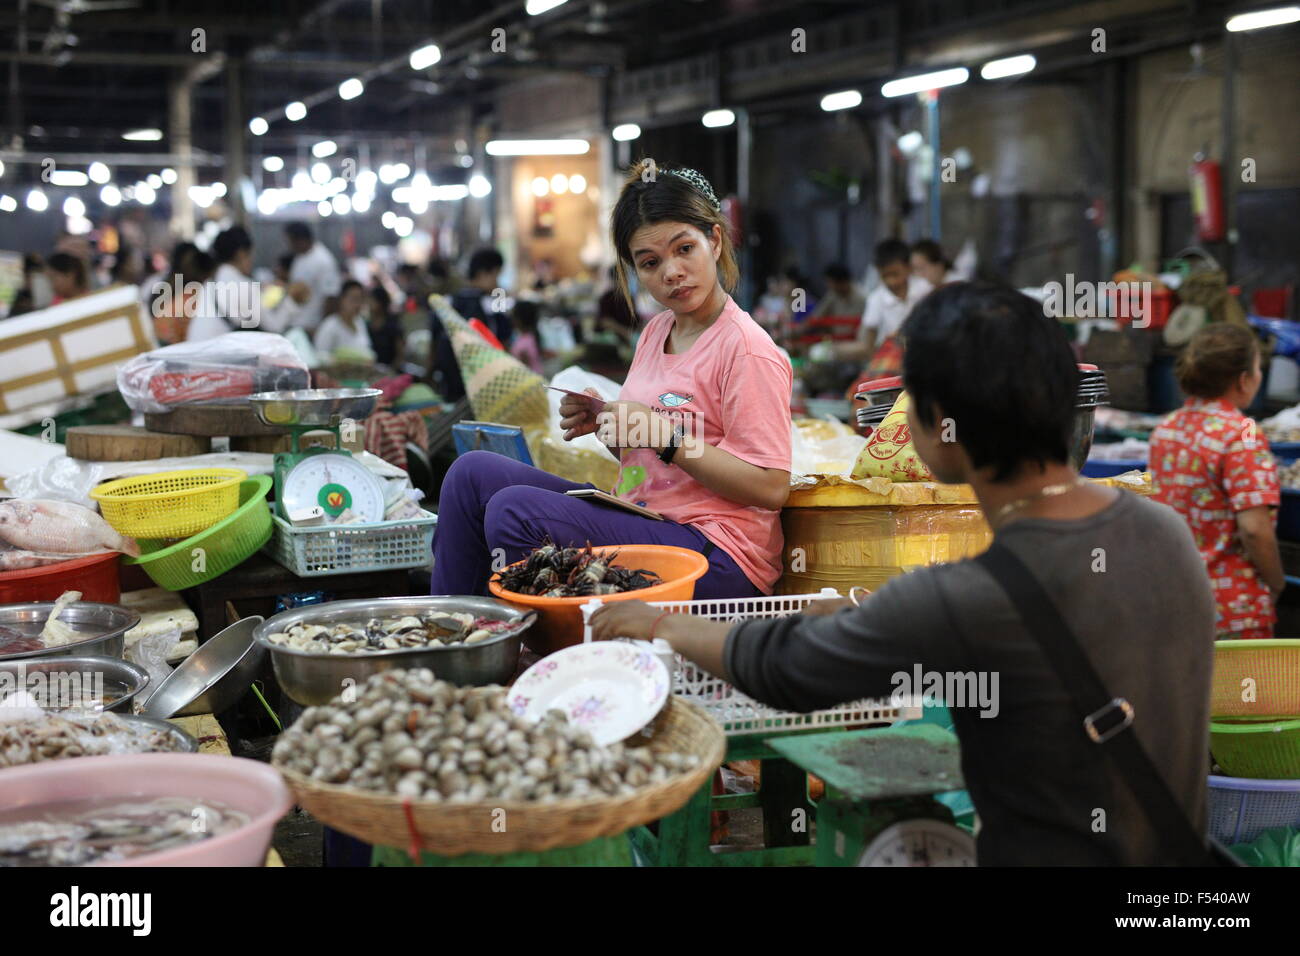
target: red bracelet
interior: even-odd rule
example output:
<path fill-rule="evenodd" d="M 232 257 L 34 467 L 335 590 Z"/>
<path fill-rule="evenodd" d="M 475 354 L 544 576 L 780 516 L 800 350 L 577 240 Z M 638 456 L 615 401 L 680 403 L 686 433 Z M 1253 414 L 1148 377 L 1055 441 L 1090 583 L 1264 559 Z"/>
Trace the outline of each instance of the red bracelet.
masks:
<path fill-rule="evenodd" d="M 655 632 L 660 621 L 666 616 L 667 616 L 673 612 L 665 610 L 663 611 L 652 625 L 649 634 L 649 639 L 652 643 L 655 638 Z"/>

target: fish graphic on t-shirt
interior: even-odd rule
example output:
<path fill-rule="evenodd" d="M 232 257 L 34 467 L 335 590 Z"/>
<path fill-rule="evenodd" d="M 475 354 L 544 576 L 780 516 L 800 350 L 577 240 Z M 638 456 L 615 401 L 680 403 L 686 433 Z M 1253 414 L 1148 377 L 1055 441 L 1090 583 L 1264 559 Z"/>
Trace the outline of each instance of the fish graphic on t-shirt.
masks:
<path fill-rule="evenodd" d="M 693 395 L 682 395 L 671 391 L 660 394 L 658 397 L 659 402 L 665 407 L 674 408 L 690 403 L 693 399 Z"/>

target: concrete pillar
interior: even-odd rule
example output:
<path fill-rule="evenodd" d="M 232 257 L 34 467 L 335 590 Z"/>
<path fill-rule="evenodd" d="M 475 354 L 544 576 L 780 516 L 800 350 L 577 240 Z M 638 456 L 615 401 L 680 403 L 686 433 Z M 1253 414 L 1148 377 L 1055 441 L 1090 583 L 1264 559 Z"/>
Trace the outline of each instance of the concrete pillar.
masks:
<path fill-rule="evenodd" d="M 227 188 L 225 202 L 235 223 L 247 227 L 248 223 L 248 212 L 244 203 L 243 183 L 248 176 L 247 163 L 247 130 L 243 89 L 243 61 L 241 57 L 228 56 L 225 63 L 224 156 L 223 178 Z"/>
<path fill-rule="evenodd" d="M 176 166 L 177 180 L 171 187 L 171 232 L 177 239 L 192 240 L 195 234 L 194 207 L 188 191 L 197 182 L 192 157 L 192 79 L 188 71 L 176 70 L 168 82 L 168 135 L 172 153 L 177 156 Z"/>

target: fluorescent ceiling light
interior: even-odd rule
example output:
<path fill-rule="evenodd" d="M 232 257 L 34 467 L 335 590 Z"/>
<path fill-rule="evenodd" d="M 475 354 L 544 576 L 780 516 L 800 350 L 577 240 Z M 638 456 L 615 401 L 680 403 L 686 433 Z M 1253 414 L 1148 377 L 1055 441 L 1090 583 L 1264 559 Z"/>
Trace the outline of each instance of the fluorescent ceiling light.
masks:
<path fill-rule="evenodd" d="M 100 192 L 100 199 L 105 205 L 112 206 L 116 206 L 120 204 L 122 197 L 121 192 L 114 186 L 110 184 L 103 186 Z"/>
<path fill-rule="evenodd" d="M 551 177 L 549 185 L 551 191 L 558 195 L 562 195 L 568 193 L 568 179 L 563 173 L 557 173 Z"/>
<path fill-rule="evenodd" d="M 728 126 L 733 124 L 735 120 L 735 116 L 734 112 L 728 109 L 718 109 L 706 112 L 701 119 L 704 126 L 710 128 L 719 128 Z"/>
<path fill-rule="evenodd" d="M 611 134 L 614 140 L 619 141 L 629 141 L 638 138 L 641 134 L 641 129 L 636 123 L 628 123 L 618 125 L 612 130 Z"/>
<path fill-rule="evenodd" d="M 314 144 L 312 148 L 312 153 L 314 157 L 323 159 L 332 155 L 337 152 L 337 145 L 334 141 L 326 140 Z"/>
<path fill-rule="evenodd" d="M 286 105 L 285 112 L 286 118 L 294 122 L 302 120 L 307 114 L 307 108 L 301 101 L 294 101 Z"/>
<path fill-rule="evenodd" d="M 156 195 L 156 190 L 147 183 L 137 184 L 135 188 L 135 200 L 144 205 L 150 205 L 155 201 Z"/>
<path fill-rule="evenodd" d="M 393 227 L 399 237 L 407 237 L 412 233 L 414 226 L 414 222 L 410 217 L 400 216 L 395 219 Z"/>
<path fill-rule="evenodd" d="M 111 173 L 108 167 L 104 163 L 96 161 L 90 164 L 87 170 L 87 174 L 90 180 L 100 185 L 106 184 L 111 178 Z"/>
<path fill-rule="evenodd" d="M 469 179 L 468 190 L 470 195 L 476 198 L 482 198 L 490 194 L 492 188 L 489 180 L 482 175 L 476 174 Z"/>
<path fill-rule="evenodd" d="M 64 200 L 62 208 L 65 215 L 72 217 L 79 217 L 84 216 L 86 209 L 82 200 L 75 196 L 69 196 Z"/>
<path fill-rule="evenodd" d="M 544 177 L 538 176 L 533 179 L 531 185 L 531 190 L 534 196 L 543 197 L 549 193 L 550 188 L 548 180 Z"/>
<path fill-rule="evenodd" d="M 50 181 L 52 185 L 67 187 L 78 187 L 87 185 L 89 181 L 88 174 L 79 171 L 55 169 L 50 175 Z M 80 215 L 80 213 L 68 213 L 68 215 Z"/>
<path fill-rule="evenodd" d="M 174 168 L 165 168 L 160 171 L 160 177 L 163 183 L 168 185 L 175 184 L 179 176 Z"/>
<path fill-rule="evenodd" d="M 827 112 L 853 108 L 859 106 L 863 100 L 860 92 L 856 90 L 847 90 L 825 95 L 820 101 L 821 109 Z"/>
<path fill-rule="evenodd" d="M 562 5 L 567 0 L 527 0 L 526 7 L 526 12 L 531 15 L 535 16 L 548 11 Z"/>
<path fill-rule="evenodd" d="M 161 188 L 163 184 L 163 179 L 157 174 L 149 174 L 145 181 L 147 185 L 155 191 Z"/>
<path fill-rule="evenodd" d="M 128 141 L 159 141 L 163 139 L 163 134 L 161 130 L 156 128 L 144 128 L 124 132 L 121 139 Z"/>
<path fill-rule="evenodd" d="M 965 83 L 969 77 L 969 70 L 963 67 L 959 67 L 888 81 L 881 86 L 881 94 L 886 97 L 895 97 Z"/>
<path fill-rule="evenodd" d="M 284 159 L 278 156 L 267 156 L 262 161 L 263 169 L 272 173 L 280 171 L 284 168 Z"/>
<path fill-rule="evenodd" d="M 353 77 L 344 81 L 339 85 L 338 90 L 340 97 L 345 100 L 350 100 L 360 96 L 364 89 L 364 84 L 359 78 Z"/>
<path fill-rule="evenodd" d="M 1226 29 L 1231 32 L 1238 32 L 1254 30 L 1292 23 L 1300 20 L 1300 6 L 1289 6 L 1239 14 L 1232 17 L 1226 22 Z"/>
<path fill-rule="evenodd" d="M 0 195 L 0 211 L 9 212 L 15 211 L 17 207 L 17 202 L 11 195 Z"/>
<path fill-rule="evenodd" d="M 318 162 L 311 165 L 310 173 L 312 181 L 321 184 L 327 183 L 332 178 L 329 166 L 323 162 Z"/>
<path fill-rule="evenodd" d="M 249 121 L 248 128 L 253 135 L 260 136 L 265 134 L 269 129 L 269 124 L 267 120 L 262 117 L 255 117 Z"/>
<path fill-rule="evenodd" d="M 550 140 L 538 139 L 536 140 L 491 140 L 486 145 L 486 152 L 490 155 L 496 156 L 579 155 L 586 154 L 591 147 L 585 139 L 556 139 Z"/>
<path fill-rule="evenodd" d="M 43 191 L 39 189 L 31 189 L 26 196 L 26 204 L 28 208 L 34 211 L 41 212 L 47 209 L 49 204 L 48 199 Z"/>
<path fill-rule="evenodd" d="M 371 200 L 368 194 L 364 193 L 358 193 L 353 196 L 351 202 L 353 211 L 357 213 L 366 213 L 370 208 L 371 204 Z"/>
<path fill-rule="evenodd" d="M 1030 54 L 1024 54 L 990 61 L 981 66 L 980 76 L 985 80 L 995 80 L 1028 73 L 1036 67 L 1036 58 Z"/>
<path fill-rule="evenodd" d="M 410 54 L 409 63 L 412 69 L 419 71 L 429 68 L 440 60 L 441 54 L 439 47 L 434 44 L 428 44 L 417 49 Z"/>
<path fill-rule="evenodd" d="M 320 200 L 317 204 L 317 209 L 320 216 L 327 217 L 331 215 L 333 211 L 331 203 L 326 200 Z"/>
<path fill-rule="evenodd" d="M 585 177 L 580 174 L 574 174 L 569 177 L 568 184 L 569 191 L 574 194 L 582 194 L 586 192 L 587 184 Z"/>

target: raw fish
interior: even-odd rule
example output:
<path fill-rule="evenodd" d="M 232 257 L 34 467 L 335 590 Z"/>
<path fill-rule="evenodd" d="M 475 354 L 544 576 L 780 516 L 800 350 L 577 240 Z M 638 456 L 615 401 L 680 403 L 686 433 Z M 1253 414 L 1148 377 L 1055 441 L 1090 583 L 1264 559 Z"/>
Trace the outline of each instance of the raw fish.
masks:
<path fill-rule="evenodd" d="M 141 553 L 135 541 L 120 534 L 94 511 L 72 503 L 48 499 L 12 499 L 0 503 L 0 538 L 14 548 L 43 553 L 82 555 L 105 551 L 120 551 L 136 557 Z"/>
<path fill-rule="evenodd" d="M 48 555 L 20 549 L 11 549 L 9 550 L 0 550 L 0 571 L 10 571 L 27 569 L 70 560 L 70 555 Z"/>

